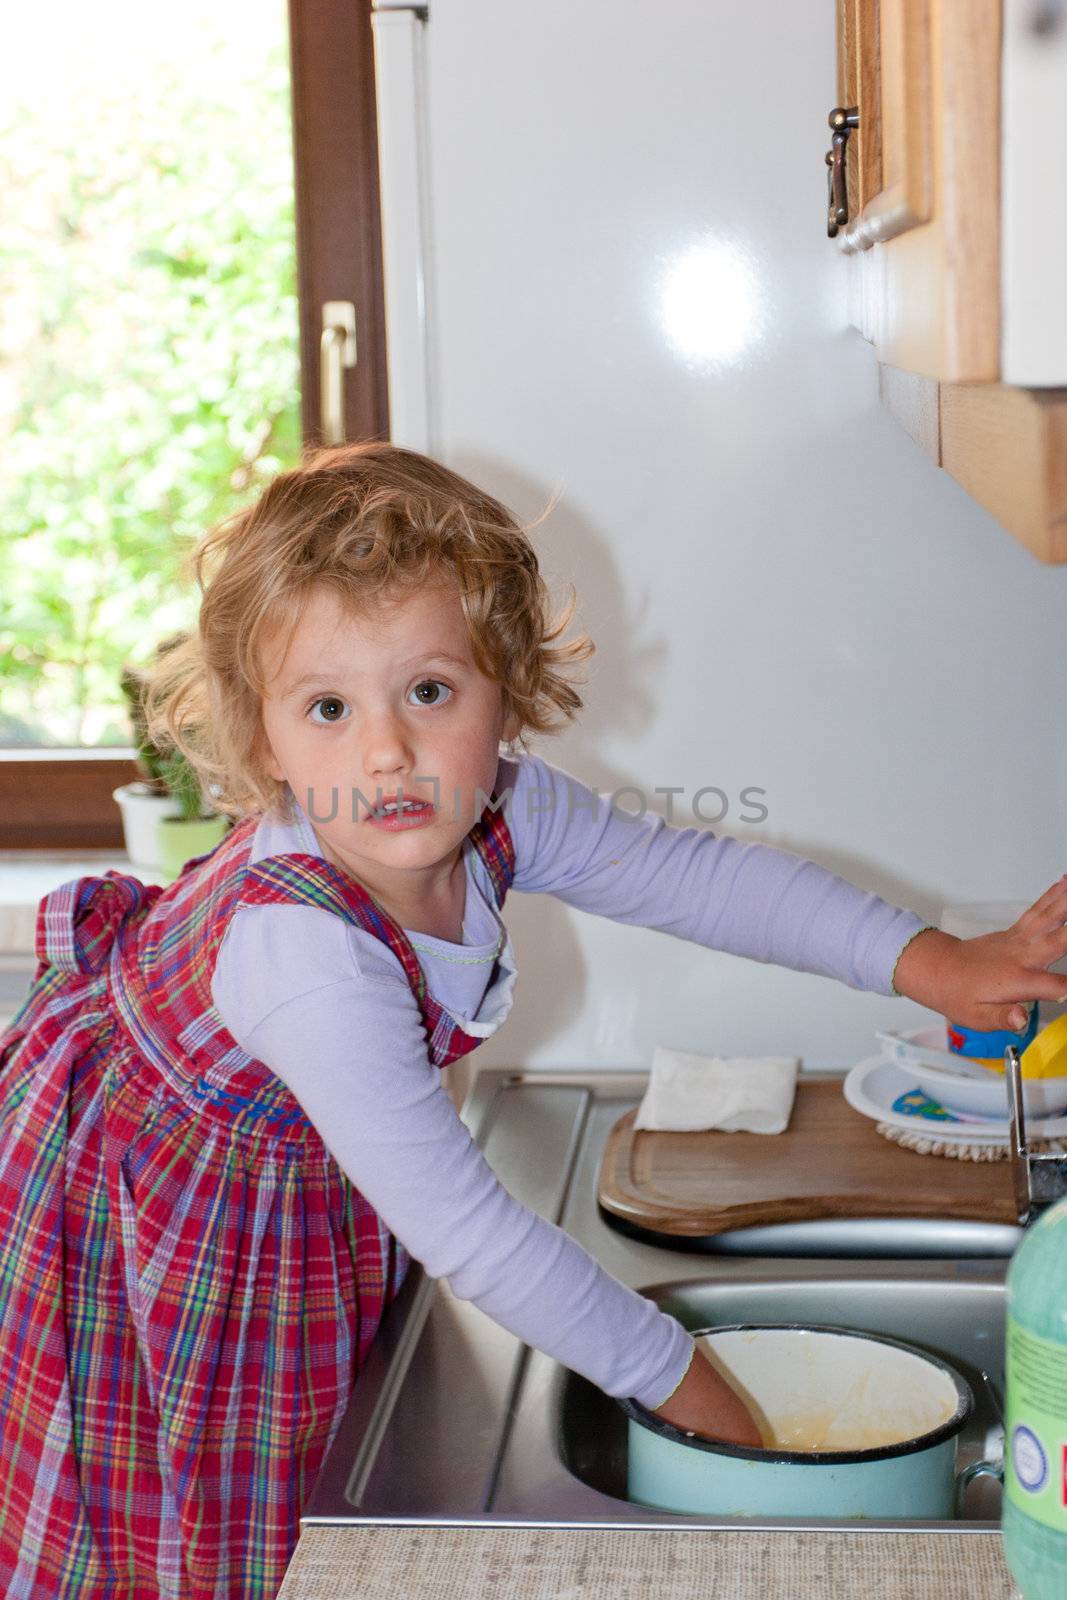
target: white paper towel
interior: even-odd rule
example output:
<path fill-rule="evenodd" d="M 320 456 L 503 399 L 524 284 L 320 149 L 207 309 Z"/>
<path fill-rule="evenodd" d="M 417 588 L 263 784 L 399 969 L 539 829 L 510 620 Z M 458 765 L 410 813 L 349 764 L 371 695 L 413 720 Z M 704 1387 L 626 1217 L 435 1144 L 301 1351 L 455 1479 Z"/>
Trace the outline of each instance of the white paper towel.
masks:
<path fill-rule="evenodd" d="M 792 1111 L 799 1057 L 724 1058 L 656 1047 L 648 1088 L 637 1112 L 634 1128 L 667 1131 L 694 1131 L 714 1129 L 772 1134 L 785 1130 Z"/>

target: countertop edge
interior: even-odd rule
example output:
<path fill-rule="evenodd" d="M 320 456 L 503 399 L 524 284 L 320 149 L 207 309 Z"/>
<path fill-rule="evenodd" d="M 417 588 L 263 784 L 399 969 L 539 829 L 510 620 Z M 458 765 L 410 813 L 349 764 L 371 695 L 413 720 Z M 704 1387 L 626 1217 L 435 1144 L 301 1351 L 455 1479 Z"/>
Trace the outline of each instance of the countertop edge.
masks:
<path fill-rule="evenodd" d="M 277 1598 L 283 1600 L 394 1600 L 398 1594 L 432 1596 L 434 1600 L 547 1600 L 648 1600 L 690 1600 L 694 1594 L 716 1595 L 716 1600 L 833 1600 L 852 1594 L 877 1594 L 880 1600 L 913 1600 L 922 1595 L 952 1600 L 1019 1600 L 1003 1558 L 999 1537 L 960 1533 L 816 1531 L 793 1533 L 695 1529 L 660 1530 L 524 1528 L 358 1527 L 306 1526 Z"/>

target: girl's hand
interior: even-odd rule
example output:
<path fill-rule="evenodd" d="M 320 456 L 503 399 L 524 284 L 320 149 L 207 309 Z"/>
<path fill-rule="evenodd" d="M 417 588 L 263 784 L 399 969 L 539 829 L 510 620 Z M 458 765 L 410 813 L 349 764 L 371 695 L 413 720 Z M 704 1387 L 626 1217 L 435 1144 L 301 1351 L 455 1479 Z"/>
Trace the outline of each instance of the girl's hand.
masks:
<path fill-rule="evenodd" d="M 897 991 L 944 1015 L 951 1022 L 982 1031 L 1022 1031 L 1028 1023 L 1030 1002 L 1041 999 L 1059 1002 L 1067 998 L 1067 976 L 1050 973 L 1047 968 L 1067 954 L 1067 875 L 1053 885 L 1007 930 L 962 940 L 933 929 L 924 930 L 907 945 L 899 960 L 894 981 Z"/>
<path fill-rule="evenodd" d="M 652 1413 L 677 1427 L 716 1441 L 761 1448 L 762 1440 L 760 1430 L 743 1403 L 697 1347 L 689 1368 L 681 1383 L 665 1404 Z"/>

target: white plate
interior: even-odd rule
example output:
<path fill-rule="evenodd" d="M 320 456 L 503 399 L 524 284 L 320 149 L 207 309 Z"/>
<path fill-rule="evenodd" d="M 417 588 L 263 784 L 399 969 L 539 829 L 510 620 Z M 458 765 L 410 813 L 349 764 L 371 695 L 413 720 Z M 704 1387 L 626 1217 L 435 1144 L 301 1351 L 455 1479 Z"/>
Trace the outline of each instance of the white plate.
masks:
<path fill-rule="evenodd" d="M 1009 1125 L 1008 1120 L 958 1119 L 947 1121 L 893 1111 L 893 1106 L 900 1096 L 919 1088 L 913 1075 L 881 1055 L 860 1062 L 849 1071 L 843 1082 L 844 1097 L 854 1109 L 873 1120 L 913 1132 L 924 1131 L 932 1137 L 961 1143 L 1007 1144 Z M 1067 1117 L 1027 1121 L 1027 1138 L 1062 1138 L 1067 1136 Z"/>

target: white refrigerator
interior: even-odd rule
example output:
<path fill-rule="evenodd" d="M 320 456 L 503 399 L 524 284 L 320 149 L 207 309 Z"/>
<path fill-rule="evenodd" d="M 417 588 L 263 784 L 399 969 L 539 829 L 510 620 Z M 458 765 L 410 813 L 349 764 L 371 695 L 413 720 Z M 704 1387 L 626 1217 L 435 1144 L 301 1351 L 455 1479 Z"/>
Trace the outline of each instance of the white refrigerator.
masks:
<path fill-rule="evenodd" d="M 1031 899 L 1067 867 L 1067 762 L 1047 727 L 1047 683 L 1063 680 L 1065 573 L 1041 567 L 914 447 L 878 404 L 875 356 L 848 324 L 843 264 L 826 237 L 826 119 L 835 91 L 834 0 L 659 0 L 434 0 L 417 7 L 378 0 L 374 19 L 392 437 L 470 476 L 531 521 L 559 496 L 534 538 L 549 582 L 562 599 L 573 582 L 582 605 L 575 623 L 596 639 L 580 723 L 536 750 L 631 811 L 647 807 L 681 826 L 708 826 L 805 855 L 935 922 L 946 901 Z M 874 1030 L 930 1021 L 918 1007 L 574 912 L 557 900 L 513 895 L 505 908 L 521 970 L 509 1024 L 479 1051 L 479 1065 L 648 1068 L 657 1043 L 713 1054 L 799 1054 L 808 1067 L 846 1067 L 875 1051 Z M 1008 752 L 990 741 L 995 728 L 1009 729 L 1015 798 L 976 777 Z M 991 616 L 1011 651 L 975 647 Z"/>

